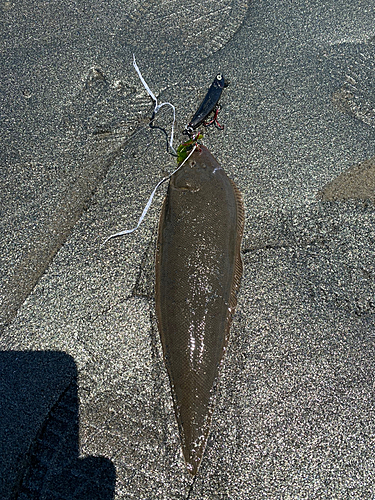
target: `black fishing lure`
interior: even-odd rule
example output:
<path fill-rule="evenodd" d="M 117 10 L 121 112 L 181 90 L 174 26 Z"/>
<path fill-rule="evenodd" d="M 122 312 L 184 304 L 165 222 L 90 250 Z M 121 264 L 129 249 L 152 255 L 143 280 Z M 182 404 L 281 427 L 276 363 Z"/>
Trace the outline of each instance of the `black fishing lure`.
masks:
<path fill-rule="evenodd" d="M 223 129 L 223 126 L 220 125 L 217 120 L 217 116 L 219 111 L 218 102 L 221 96 L 223 90 L 229 83 L 225 81 L 223 74 L 218 74 L 215 78 L 206 95 L 198 109 L 189 123 L 186 127 L 185 132 L 190 136 L 192 136 L 195 130 L 202 124 L 205 126 L 215 123 L 218 128 Z M 209 121 L 206 120 L 211 113 L 215 113 L 213 119 Z"/>

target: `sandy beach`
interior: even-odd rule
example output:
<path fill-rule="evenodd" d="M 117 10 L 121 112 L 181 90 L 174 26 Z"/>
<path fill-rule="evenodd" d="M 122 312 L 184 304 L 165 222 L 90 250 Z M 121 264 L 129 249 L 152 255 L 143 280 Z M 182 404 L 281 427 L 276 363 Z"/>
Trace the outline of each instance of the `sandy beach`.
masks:
<path fill-rule="evenodd" d="M 0 497 L 6 499 L 188 499 L 193 500 L 374 499 L 375 394 L 374 390 L 375 350 L 375 87 L 375 5 L 369 1 L 266 1 L 172 2 L 111 0 L 107 2 L 2 2 L 0 53 L 3 72 L 0 100 L 1 123 L 0 342 Z M 244 271 L 208 442 L 198 474 L 193 481 L 185 466 L 156 323 L 154 293 L 154 251 L 160 211 L 167 185 L 161 186 L 141 227 L 132 234 L 103 243 L 110 234 L 135 226 L 156 183 L 176 167 L 176 160 L 166 150 L 166 137 L 160 127 L 170 131 L 172 111 L 163 107 L 152 130 L 148 125 L 154 106 L 133 67 L 133 53 L 144 78 L 160 102 L 172 102 L 176 108 L 175 148 L 184 140 L 183 131 L 219 70 L 231 82 L 222 94 L 220 117 L 224 131 L 208 127 L 202 140 L 243 194 L 246 218 L 242 249 Z"/>

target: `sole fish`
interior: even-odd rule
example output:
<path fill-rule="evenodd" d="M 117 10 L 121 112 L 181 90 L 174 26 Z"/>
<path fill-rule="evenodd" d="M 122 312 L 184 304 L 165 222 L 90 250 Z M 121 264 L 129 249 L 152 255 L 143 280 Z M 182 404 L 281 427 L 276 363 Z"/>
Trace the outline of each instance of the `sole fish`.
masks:
<path fill-rule="evenodd" d="M 229 336 L 229 331 L 237 301 L 236 296 L 243 270 L 240 251 L 244 222 L 244 211 L 241 193 L 206 147 L 200 145 L 200 150 L 195 151 L 183 167 L 172 176 L 161 213 L 156 254 L 156 312 L 165 361 L 169 376 L 185 462 L 191 475 L 197 473 L 207 441 L 215 399 L 215 391 Z"/>

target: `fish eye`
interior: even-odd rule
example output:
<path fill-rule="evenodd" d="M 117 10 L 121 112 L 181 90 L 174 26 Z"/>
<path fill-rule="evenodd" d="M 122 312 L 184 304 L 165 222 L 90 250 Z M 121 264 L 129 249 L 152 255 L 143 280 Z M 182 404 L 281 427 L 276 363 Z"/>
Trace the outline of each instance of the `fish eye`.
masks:
<path fill-rule="evenodd" d="M 218 81 L 222 80 L 223 77 L 222 74 L 218 74 L 216 78 L 218 79 L 216 80 L 220 80 Z"/>

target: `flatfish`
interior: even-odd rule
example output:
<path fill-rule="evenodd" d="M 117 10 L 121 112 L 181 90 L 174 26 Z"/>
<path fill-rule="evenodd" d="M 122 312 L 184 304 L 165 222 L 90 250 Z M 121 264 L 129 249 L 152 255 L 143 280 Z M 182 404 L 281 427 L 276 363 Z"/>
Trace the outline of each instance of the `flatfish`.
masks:
<path fill-rule="evenodd" d="M 244 222 L 244 211 L 241 193 L 206 147 L 201 145 L 171 178 L 168 190 L 161 213 L 156 254 L 156 312 L 165 361 L 170 380 L 176 417 L 179 428 L 183 453 L 187 467 L 191 475 L 195 475 L 200 465 L 208 437 L 215 400 L 216 388 L 221 367 L 228 342 L 230 328 L 237 301 L 236 296 L 243 270 L 240 251 Z"/>

